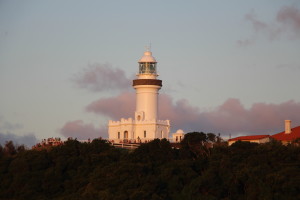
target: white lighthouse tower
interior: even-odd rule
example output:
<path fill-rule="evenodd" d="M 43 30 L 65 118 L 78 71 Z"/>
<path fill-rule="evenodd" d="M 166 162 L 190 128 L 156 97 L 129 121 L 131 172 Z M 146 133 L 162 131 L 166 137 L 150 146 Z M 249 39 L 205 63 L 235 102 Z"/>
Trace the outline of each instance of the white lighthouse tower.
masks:
<path fill-rule="evenodd" d="M 136 91 L 136 110 L 135 117 L 138 121 L 143 120 L 156 120 L 158 111 L 158 92 L 162 85 L 162 81 L 157 79 L 157 75 L 156 66 L 157 62 L 150 51 L 146 51 L 142 57 L 139 61 L 139 72 L 137 75 L 138 79 L 133 80 L 133 86 Z"/>
<path fill-rule="evenodd" d="M 112 121 L 110 120 L 108 125 L 109 131 L 109 140 L 116 142 L 143 142 L 152 140 L 156 138 L 162 139 L 163 138 L 168 138 L 170 130 L 170 120 L 158 120 L 158 92 L 162 86 L 162 81 L 156 78 L 158 77 L 156 67 L 157 63 L 156 59 L 152 56 L 152 52 L 149 50 L 147 50 L 139 61 L 139 71 L 137 75 L 137 79 L 133 80 L 133 87 L 136 91 L 136 109 L 134 118 L 124 119 L 123 118 L 119 121 Z"/>

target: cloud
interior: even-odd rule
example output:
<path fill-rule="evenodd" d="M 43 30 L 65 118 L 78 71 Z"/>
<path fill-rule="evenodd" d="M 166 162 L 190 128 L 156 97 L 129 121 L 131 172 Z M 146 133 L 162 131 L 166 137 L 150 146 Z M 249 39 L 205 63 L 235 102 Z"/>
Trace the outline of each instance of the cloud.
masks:
<path fill-rule="evenodd" d="M 245 19 L 251 23 L 255 31 L 261 31 L 268 28 L 268 25 L 265 23 L 257 19 L 253 11 L 252 12 L 245 15 Z"/>
<path fill-rule="evenodd" d="M 188 130 L 190 126 L 191 127 L 196 128 L 195 125 L 199 123 L 199 116 L 200 112 L 198 108 L 189 104 L 188 100 L 184 99 L 181 99 L 175 102 L 173 101 L 172 97 L 166 94 L 162 94 L 159 98 L 159 114 L 161 119 L 167 119 L 171 120 L 171 125 L 173 130 L 181 129 Z"/>
<path fill-rule="evenodd" d="M 283 125 L 285 119 L 290 119 L 297 125 L 296 123 L 300 123 L 300 102 L 289 101 L 279 104 L 255 103 L 248 109 L 243 106 L 240 100 L 232 98 L 228 99 L 221 105 L 212 110 L 206 111 L 201 111 L 199 107 L 193 106 L 185 99 L 174 101 L 171 96 L 164 94 L 159 94 L 159 119 L 167 119 L 171 120 L 172 130 L 182 129 L 186 131 L 200 131 L 227 134 L 231 133 L 232 134 L 271 134 L 276 133 L 284 129 Z M 87 111 L 92 112 L 110 117 L 114 120 L 118 120 L 121 118 L 134 117 L 135 97 L 134 93 L 123 93 L 118 96 L 99 100 L 94 102 L 87 106 Z"/>
<path fill-rule="evenodd" d="M 23 125 L 18 123 L 14 124 L 9 122 L 2 122 L 4 123 L 0 123 L 0 130 L 6 130 L 10 131 L 17 130 L 23 128 Z"/>
<path fill-rule="evenodd" d="M 204 112 L 200 114 L 200 121 L 207 122 L 206 128 L 212 131 L 230 133 L 245 133 L 260 134 L 264 133 L 271 134 L 278 132 L 284 129 L 283 125 L 285 119 L 290 119 L 295 122 L 300 122 L 300 116 L 296 113 L 300 113 L 300 103 L 293 101 L 289 101 L 279 104 L 255 103 L 248 109 L 245 108 L 238 99 L 229 99 L 222 104 L 213 111 L 208 112 Z"/>
<path fill-rule="evenodd" d="M 18 123 L 15 123 L 7 122 L 4 117 L 0 115 L 0 131 L 5 132 L 10 131 L 14 131 L 20 129 L 24 128 L 23 127 L 23 125 Z"/>
<path fill-rule="evenodd" d="M 80 88 L 88 89 L 88 90 L 96 92 L 112 90 L 124 90 L 129 88 L 131 80 L 130 80 L 126 77 L 125 73 L 122 69 L 114 68 L 109 64 L 92 64 L 75 75 L 72 79 L 76 85 Z"/>
<path fill-rule="evenodd" d="M 0 145 L 4 146 L 7 141 L 13 141 L 13 143 L 19 145 L 23 145 L 23 144 L 28 147 L 31 147 L 37 143 L 37 139 L 34 133 L 27 133 L 23 135 L 19 135 L 15 133 L 14 132 L 18 131 L 23 128 L 23 125 L 18 123 L 13 123 L 5 121 L 5 118 L 2 116 L 0 116 Z"/>
<path fill-rule="evenodd" d="M 0 133 L 0 143 L 2 146 L 5 145 L 6 141 L 13 141 L 14 144 L 22 145 L 23 144 L 28 147 L 31 147 L 37 143 L 37 139 L 33 133 L 30 133 L 22 136 L 14 134 L 15 133 L 6 132 L 8 133 Z"/>
<path fill-rule="evenodd" d="M 119 96 L 115 97 L 103 98 L 99 100 L 93 102 L 86 107 L 87 112 L 92 112 L 98 114 L 102 114 L 110 117 L 114 120 L 116 120 L 122 118 L 127 118 L 134 115 L 135 107 L 135 94 L 131 92 L 124 92 L 119 95 Z"/>
<path fill-rule="evenodd" d="M 283 30 L 291 31 L 294 35 L 294 37 L 300 38 L 300 11 L 298 8 L 291 6 L 286 6 L 281 8 L 277 15 L 277 22 L 281 24 Z"/>
<path fill-rule="evenodd" d="M 246 47 L 251 45 L 255 43 L 255 41 L 252 37 L 251 40 L 249 37 L 248 39 L 240 40 L 237 41 L 237 45 L 240 47 Z"/>
<path fill-rule="evenodd" d="M 67 138 L 69 137 L 76 138 L 79 140 L 86 140 L 90 138 L 91 139 L 102 137 L 107 138 L 107 128 L 102 127 L 98 129 L 93 126 L 95 125 L 91 124 L 83 124 L 85 123 L 81 120 L 76 120 L 74 121 L 70 121 L 65 124 L 60 130 L 60 133 Z"/>
<path fill-rule="evenodd" d="M 296 39 L 300 39 L 300 11 L 297 7 L 293 6 L 284 6 L 279 10 L 274 18 L 274 22 L 265 22 L 257 18 L 253 11 L 245 15 L 245 20 L 251 24 L 254 32 L 254 36 L 250 38 L 239 40 L 237 40 L 237 45 L 241 47 L 248 46 L 254 44 L 259 33 L 271 40 L 279 39 L 281 37 L 286 37 L 293 40 Z"/>

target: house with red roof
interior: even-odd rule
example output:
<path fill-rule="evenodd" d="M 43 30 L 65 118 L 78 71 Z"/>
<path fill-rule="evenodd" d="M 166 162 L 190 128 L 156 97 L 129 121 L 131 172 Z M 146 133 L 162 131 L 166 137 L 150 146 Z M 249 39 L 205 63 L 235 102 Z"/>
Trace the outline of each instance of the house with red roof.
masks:
<path fill-rule="evenodd" d="M 238 141 L 245 141 L 257 143 L 262 144 L 260 143 L 265 143 L 270 141 L 270 139 L 274 139 L 282 142 L 282 144 L 286 145 L 299 138 L 300 138 L 300 126 L 293 128 L 291 128 L 291 120 L 285 120 L 285 131 L 272 135 L 258 135 L 242 136 L 234 138 L 228 140 L 228 144 L 229 146 Z"/>
<path fill-rule="evenodd" d="M 238 141 L 244 141 L 256 143 L 265 143 L 270 141 L 270 135 L 253 135 L 249 136 L 242 136 L 234 138 L 228 140 L 228 144 L 229 146 Z"/>
<path fill-rule="evenodd" d="M 300 138 L 300 126 L 294 127 L 296 128 L 291 128 L 291 120 L 285 120 L 285 131 L 281 132 L 271 136 L 271 138 L 282 142 L 282 144 L 286 144 L 284 145 L 291 143 L 292 141 L 297 139 Z"/>

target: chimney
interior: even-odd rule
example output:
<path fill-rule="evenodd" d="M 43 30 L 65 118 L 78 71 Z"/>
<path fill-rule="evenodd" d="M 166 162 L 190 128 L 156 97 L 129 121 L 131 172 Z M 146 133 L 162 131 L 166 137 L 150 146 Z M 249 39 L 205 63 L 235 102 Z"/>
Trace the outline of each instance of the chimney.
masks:
<path fill-rule="evenodd" d="M 285 134 L 290 134 L 291 132 L 291 120 L 285 120 Z"/>

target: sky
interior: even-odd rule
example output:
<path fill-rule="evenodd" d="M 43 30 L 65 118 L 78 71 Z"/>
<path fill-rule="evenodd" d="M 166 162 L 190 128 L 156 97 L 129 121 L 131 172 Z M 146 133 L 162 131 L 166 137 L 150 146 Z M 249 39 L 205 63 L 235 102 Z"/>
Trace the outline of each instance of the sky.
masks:
<path fill-rule="evenodd" d="M 171 133 L 182 128 L 185 132 L 198 131 L 220 133 L 222 137 L 261 134 L 274 134 L 284 130 L 284 119 L 292 119 L 292 127 L 300 126 L 300 58 L 300 0 L 256 0 L 248 1 L 230 0 L 225 2 L 213 0 L 209 1 L 200 0 L 180 1 L 175 0 L 157 1 L 130 0 L 126 1 L 32 0 L 23 1 L 11 0 L 0 0 L 0 145 L 9 140 L 30 146 L 45 138 L 53 137 L 86 139 L 100 137 L 107 138 L 107 120 L 118 120 L 122 117 L 133 117 L 135 109 L 135 94 L 131 84 L 138 70 L 138 61 L 150 43 L 152 52 L 158 63 L 158 72 L 163 83 L 159 98 L 159 119 L 171 119 Z"/>

